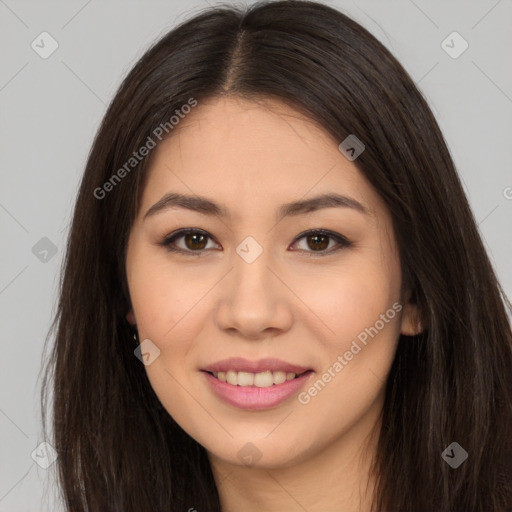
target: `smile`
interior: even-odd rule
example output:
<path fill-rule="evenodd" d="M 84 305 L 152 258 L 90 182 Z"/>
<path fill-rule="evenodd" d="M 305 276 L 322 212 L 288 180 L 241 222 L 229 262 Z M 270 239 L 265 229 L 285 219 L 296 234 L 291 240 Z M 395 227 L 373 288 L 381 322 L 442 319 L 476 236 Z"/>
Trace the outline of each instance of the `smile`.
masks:
<path fill-rule="evenodd" d="M 251 360 L 240 357 L 231 357 L 211 364 L 200 369 L 208 387 L 215 397 L 232 406 L 243 409 L 258 410 L 273 408 L 288 400 L 299 392 L 314 373 L 313 369 L 279 359 L 271 358 L 266 358 L 258 360 Z"/>
<path fill-rule="evenodd" d="M 287 381 L 292 380 L 300 376 L 293 372 L 277 371 L 272 371 L 268 370 L 263 372 L 256 373 L 230 370 L 226 372 L 209 372 L 221 382 L 226 382 L 233 386 L 247 387 L 252 386 L 262 388 L 270 387 L 270 386 L 282 384 Z"/>

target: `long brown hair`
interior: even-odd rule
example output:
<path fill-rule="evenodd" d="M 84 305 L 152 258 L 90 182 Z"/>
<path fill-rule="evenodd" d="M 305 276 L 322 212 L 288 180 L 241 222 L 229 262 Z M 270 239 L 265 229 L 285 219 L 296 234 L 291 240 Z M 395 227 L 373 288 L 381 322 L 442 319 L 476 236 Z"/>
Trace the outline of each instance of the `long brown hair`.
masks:
<path fill-rule="evenodd" d="M 144 54 L 121 84 L 106 113 L 92 145 L 76 202 L 60 284 L 58 309 L 49 333 L 55 332 L 55 342 L 47 364 L 41 397 L 43 428 L 48 433 L 46 408 L 49 382 L 53 391 L 53 434 L 45 434 L 56 450 L 59 483 L 67 510 L 75 512 L 138 511 L 220 511 L 219 498 L 205 449 L 178 426 L 160 403 L 149 382 L 143 365 L 134 355 L 130 329 L 125 316 L 130 307 L 125 271 L 125 252 L 129 233 L 137 211 L 149 161 L 147 156 L 115 182 L 112 177 L 162 124 L 187 102 L 220 95 L 278 98 L 317 121 L 340 142 L 352 133 L 365 143 L 365 150 L 354 163 L 384 200 L 391 214 L 402 264 L 403 280 L 419 309 L 424 330 L 419 336 L 401 337 L 387 383 L 375 470 L 378 480 L 374 505 L 376 511 L 498 512 L 512 507 L 512 333 L 507 314 L 512 308 L 500 285 L 485 250 L 447 146 L 429 106 L 406 71 L 375 37 L 343 13 L 314 1 L 262 2 L 246 8 L 223 6 L 208 9 L 170 31 Z M 454 441 L 468 453 L 467 461 L 454 470 L 440 455 Z"/>

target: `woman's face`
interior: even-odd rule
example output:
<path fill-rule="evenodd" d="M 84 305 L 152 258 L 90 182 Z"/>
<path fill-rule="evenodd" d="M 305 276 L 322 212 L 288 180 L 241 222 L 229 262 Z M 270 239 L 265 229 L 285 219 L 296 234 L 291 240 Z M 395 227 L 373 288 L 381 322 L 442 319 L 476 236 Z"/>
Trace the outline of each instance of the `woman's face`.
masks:
<path fill-rule="evenodd" d="M 389 214 L 383 202 L 356 167 L 338 148 L 339 143 L 309 120 L 283 104 L 270 100 L 264 104 L 233 98 L 215 99 L 200 104 L 175 127 L 171 137 L 155 148 L 140 210 L 130 234 L 126 265 L 132 308 L 126 317 L 138 327 L 147 374 L 155 393 L 171 416 L 216 459 L 239 465 L 252 464 L 262 467 L 283 467 L 305 460 L 334 445 L 367 433 L 382 408 L 384 385 L 393 358 L 400 330 L 413 332 L 412 309 L 401 295 L 400 261 Z M 162 200 L 171 193 L 190 197 L 179 202 Z M 346 199 L 315 200 L 323 194 L 336 194 Z M 190 228 L 191 234 L 176 232 Z"/>

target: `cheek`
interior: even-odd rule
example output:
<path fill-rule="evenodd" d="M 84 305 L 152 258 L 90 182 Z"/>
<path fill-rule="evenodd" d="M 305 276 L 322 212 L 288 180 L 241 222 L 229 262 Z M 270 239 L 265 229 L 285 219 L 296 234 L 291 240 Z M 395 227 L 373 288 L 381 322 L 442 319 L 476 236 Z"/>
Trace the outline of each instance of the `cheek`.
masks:
<path fill-rule="evenodd" d="M 303 320 L 308 319 L 310 324 L 308 327 L 316 331 L 318 340 L 322 340 L 329 346 L 340 349 L 366 329 L 372 326 L 400 299 L 400 280 L 399 265 L 396 261 L 391 264 L 379 257 L 354 258 L 347 259 L 346 264 L 324 272 L 314 269 L 302 272 L 295 280 L 293 290 L 307 307 L 304 311 Z M 386 319 L 386 328 L 392 326 L 397 330 L 400 316 L 393 309 Z"/>
<path fill-rule="evenodd" d="M 200 300 L 212 286 L 211 279 L 198 277 L 198 273 L 171 265 L 165 256 L 141 255 L 133 267 L 130 279 L 130 291 L 139 331 L 140 340 L 148 339 L 158 347 L 159 355 L 145 369 L 151 385 L 157 396 L 171 416 L 178 422 L 190 422 L 190 418 L 199 413 L 194 408 L 187 390 L 191 387 L 189 381 L 194 360 L 191 354 L 196 345 L 195 341 L 200 339 L 200 331 L 204 323 L 201 318 L 206 312 L 203 306 L 208 302 Z"/>
<path fill-rule="evenodd" d="M 324 342 L 324 347 L 327 358 L 323 372 L 328 372 L 329 389 L 317 403 L 319 407 L 330 403 L 333 408 L 341 413 L 349 411 L 360 413 L 374 401 L 381 392 L 394 357 L 400 326 L 401 309 L 399 263 L 395 262 L 391 265 L 376 258 L 374 264 L 355 266 L 332 280 L 330 298 L 324 302 L 325 322 L 337 333 Z M 335 285 L 338 291 L 333 290 Z"/>
<path fill-rule="evenodd" d="M 196 307 L 208 288 L 208 279 L 198 277 L 198 273 L 182 267 L 178 268 L 170 264 L 166 257 L 140 258 L 135 271 L 132 276 L 130 288 L 133 306 L 136 313 L 137 321 L 143 331 L 141 335 L 154 340 L 157 345 L 176 338 L 175 333 L 184 329 L 193 326 L 195 322 L 190 322 L 190 315 L 197 315 L 200 309 Z M 185 333 L 181 332 L 180 337 Z"/>

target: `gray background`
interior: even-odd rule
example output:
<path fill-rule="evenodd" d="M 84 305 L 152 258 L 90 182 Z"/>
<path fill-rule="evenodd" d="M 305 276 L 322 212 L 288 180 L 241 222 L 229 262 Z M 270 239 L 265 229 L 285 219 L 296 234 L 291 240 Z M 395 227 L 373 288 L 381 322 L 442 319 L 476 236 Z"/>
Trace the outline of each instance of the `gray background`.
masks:
<path fill-rule="evenodd" d="M 28 1 L 0 0 L 0 43 L 2 47 L 0 77 L 0 138 L 1 142 L 0 195 L 1 257 L 0 280 L 0 302 L 3 355 L 0 361 L 0 512 L 62 510 L 53 504 L 55 488 L 50 471 L 35 463 L 30 455 L 43 440 L 39 418 L 40 369 L 43 344 L 55 307 L 60 267 L 74 198 L 92 140 L 108 103 L 124 76 L 151 43 L 179 22 L 209 5 L 200 0 L 160 1 Z M 510 0 L 449 1 L 405 0 L 331 0 L 329 4 L 352 16 L 384 43 L 408 70 L 428 100 L 446 138 L 489 253 L 507 295 L 512 296 L 512 236 L 512 73 L 510 56 L 512 48 L 512 4 Z M 455 30 L 469 43 L 468 49 L 457 58 L 450 57 L 440 44 Z M 44 60 L 30 45 L 45 30 L 59 43 L 56 51 Z M 461 41 L 447 39 L 456 52 Z"/>

